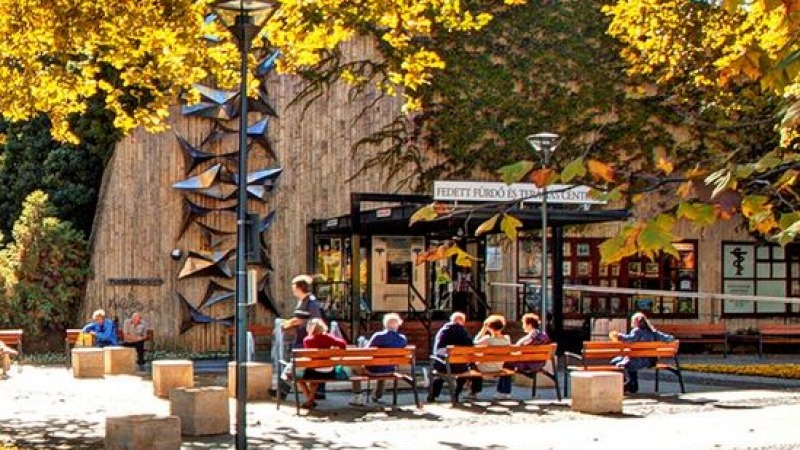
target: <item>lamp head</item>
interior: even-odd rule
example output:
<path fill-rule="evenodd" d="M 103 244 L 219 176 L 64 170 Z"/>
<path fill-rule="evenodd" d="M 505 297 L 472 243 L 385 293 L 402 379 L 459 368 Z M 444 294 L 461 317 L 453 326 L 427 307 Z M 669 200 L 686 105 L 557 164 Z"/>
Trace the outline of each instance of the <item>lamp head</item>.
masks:
<path fill-rule="evenodd" d="M 213 7 L 221 10 L 254 12 L 266 10 L 273 7 L 272 3 L 266 1 L 250 0 L 219 0 L 213 3 Z"/>
<path fill-rule="evenodd" d="M 547 132 L 537 133 L 538 134 L 528 135 L 526 139 L 534 150 L 547 156 L 555 151 L 557 146 L 556 142 L 560 136 L 556 134 Z"/>
<path fill-rule="evenodd" d="M 274 9 L 274 4 L 270 2 L 261 0 L 217 0 L 210 5 L 224 25 L 236 38 L 241 43 L 246 42 L 248 46 L 259 32 L 266 21 L 269 12 Z"/>

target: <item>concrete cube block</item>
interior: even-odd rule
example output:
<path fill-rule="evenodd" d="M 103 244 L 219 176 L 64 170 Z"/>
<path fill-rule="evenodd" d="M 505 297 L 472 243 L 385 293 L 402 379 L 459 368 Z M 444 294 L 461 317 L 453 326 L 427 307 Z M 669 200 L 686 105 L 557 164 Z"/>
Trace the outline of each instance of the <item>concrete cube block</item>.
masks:
<path fill-rule="evenodd" d="M 169 398 L 170 393 L 173 389 L 185 387 L 194 387 L 194 380 L 193 363 L 189 360 L 160 360 L 152 362 L 152 378 L 154 390 L 154 395 L 161 398 Z"/>
<path fill-rule="evenodd" d="M 135 373 L 136 369 L 136 352 L 135 348 L 129 347 L 107 347 L 103 348 L 104 362 L 104 368 L 105 374 L 115 375 L 120 374 L 126 374 L 130 375 Z"/>
<path fill-rule="evenodd" d="M 246 362 L 245 365 L 247 373 L 247 400 L 267 400 L 269 397 L 269 391 L 271 387 L 273 370 L 272 364 L 257 362 Z M 228 395 L 234 399 L 236 396 L 236 362 L 228 362 Z"/>
<path fill-rule="evenodd" d="M 76 378 L 102 378 L 104 375 L 104 352 L 102 348 L 75 348 L 71 350 L 71 357 L 73 376 Z"/>
<path fill-rule="evenodd" d="M 228 434 L 230 430 L 230 417 L 228 397 L 223 387 L 205 387 L 201 388 L 179 388 L 172 390 L 170 397 L 170 414 L 181 418 L 181 434 L 193 436 Z"/>
<path fill-rule="evenodd" d="M 619 372 L 603 371 L 587 371 L 585 372 L 572 372 L 570 379 L 572 395 L 571 410 L 579 412 L 595 414 L 614 413 L 621 413 L 623 400 L 623 374 Z"/>
<path fill-rule="evenodd" d="M 180 418 L 176 416 L 158 416 L 151 414 L 111 417 L 106 417 L 105 450 L 177 450 L 181 448 L 181 431 Z"/>

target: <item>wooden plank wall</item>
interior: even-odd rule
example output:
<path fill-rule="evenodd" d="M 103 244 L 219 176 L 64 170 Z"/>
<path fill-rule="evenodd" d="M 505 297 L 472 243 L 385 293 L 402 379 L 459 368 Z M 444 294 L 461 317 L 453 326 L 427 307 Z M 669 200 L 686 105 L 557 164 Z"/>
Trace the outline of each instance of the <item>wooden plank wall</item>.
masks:
<path fill-rule="evenodd" d="M 155 135 L 138 130 L 119 144 L 106 172 L 93 235 L 92 278 L 88 284 L 82 315 L 87 321 L 94 309 L 102 307 L 121 322 L 134 311 L 140 311 L 156 333 L 157 347 L 197 351 L 227 348 L 225 330 L 220 324 L 195 326 L 183 335 L 179 334 L 181 311 L 175 292 L 181 292 L 194 306 L 201 302 L 209 277 L 176 280 L 184 261 L 176 262 L 169 256 L 172 250 L 208 249 L 198 226 L 194 225 L 177 241 L 182 215 L 182 194 L 171 185 L 186 178 L 182 153 L 173 133 L 178 133 L 197 146 L 207 134 L 211 121 L 182 117 L 177 106 L 171 113 L 171 131 Z M 292 277 L 306 270 L 306 226 L 311 220 L 349 213 L 350 192 L 385 192 L 387 174 L 380 170 L 373 170 L 350 183 L 344 181 L 355 174 L 369 155 L 351 155 L 350 148 L 355 141 L 378 130 L 396 116 L 402 104 L 396 97 L 379 100 L 370 114 L 356 120 L 357 113 L 379 93 L 373 91 L 358 99 L 349 100 L 347 86 L 338 86 L 317 101 L 302 115 L 302 105 L 288 107 L 289 102 L 302 90 L 302 85 L 295 77 L 274 75 L 268 82 L 269 94 L 281 118 L 270 122 L 270 135 L 279 160 L 284 169 L 274 196 L 267 205 L 250 199 L 249 210 L 265 214 L 273 208 L 277 209 L 277 219 L 270 231 L 269 244 L 275 271 L 272 275 L 272 292 L 279 308 L 285 312 L 294 306 L 289 284 Z M 117 286 L 106 283 L 109 278 L 162 278 L 163 284 L 156 286 Z M 204 223 L 220 229 L 235 231 L 235 218 L 233 214 L 213 213 Z M 346 48 L 347 57 L 368 55 L 373 51 L 370 42 L 359 40 Z M 233 302 L 225 302 L 203 312 L 216 318 L 233 314 Z M 250 153 L 249 171 L 273 164 L 259 150 Z M 237 149 L 236 135 L 206 150 L 219 154 Z M 234 204 L 235 200 L 225 203 L 192 194 L 188 198 L 200 205 L 214 207 Z M 264 308 L 257 306 L 250 322 L 265 323 L 273 320 Z M 221 247 L 235 247 L 235 236 L 231 235 Z M 216 279 L 222 284 L 233 288 L 235 279 Z M 197 174 L 217 161 L 205 163 L 191 174 Z M 228 166 L 235 170 L 235 162 L 228 162 Z"/>

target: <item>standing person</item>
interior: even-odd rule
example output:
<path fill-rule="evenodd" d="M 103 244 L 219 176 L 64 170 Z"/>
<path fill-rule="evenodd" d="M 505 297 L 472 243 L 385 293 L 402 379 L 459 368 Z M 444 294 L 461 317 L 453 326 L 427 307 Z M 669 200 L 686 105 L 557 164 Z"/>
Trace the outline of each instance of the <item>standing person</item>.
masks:
<path fill-rule="evenodd" d="M 383 321 L 384 330 L 374 333 L 366 345 L 366 347 L 381 348 L 405 348 L 408 342 L 406 337 L 398 331 L 403 322 L 400 316 L 396 313 L 388 313 L 383 317 Z M 396 366 L 365 366 L 354 371 L 359 374 L 362 373 L 380 375 L 393 373 L 396 370 Z M 354 396 L 351 405 L 358 406 L 363 405 L 363 397 L 360 380 L 352 382 Z M 375 393 L 372 399 L 375 403 L 381 400 L 385 385 L 385 380 L 378 380 L 376 383 Z"/>
<path fill-rule="evenodd" d="M 471 273 L 469 267 L 459 267 L 454 284 L 452 308 L 456 311 L 462 311 L 470 313 L 471 309 L 470 295 Z M 474 314 L 468 314 L 470 318 L 474 318 Z"/>
<path fill-rule="evenodd" d="M 137 365 L 142 369 L 145 363 L 144 356 L 144 344 L 147 337 L 147 333 L 148 327 L 146 322 L 141 317 L 140 313 L 134 312 L 129 319 L 126 319 L 123 323 L 123 346 L 136 348 L 137 356 Z"/>
<path fill-rule="evenodd" d="M 342 339 L 332 335 L 328 332 L 328 328 L 324 321 L 320 318 L 314 318 L 309 321 L 307 327 L 307 335 L 303 341 L 303 348 L 312 348 L 319 349 L 338 348 L 342 349 L 346 348 L 346 342 Z M 303 380 L 311 380 L 328 379 L 333 380 L 335 376 L 334 367 L 319 367 L 315 368 L 305 369 L 304 373 L 298 381 L 298 386 L 305 396 L 306 401 L 301 407 L 308 409 L 313 409 L 316 405 L 316 392 L 318 387 L 318 383 L 311 383 Z"/>
<path fill-rule="evenodd" d="M 322 317 L 322 306 L 312 292 L 313 278 L 308 275 L 298 275 L 292 279 L 292 292 L 297 301 L 297 303 L 293 311 L 293 317 L 283 321 L 281 326 L 283 330 L 294 330 L 294 341 L 285 340 L 285 347 L 281 349 L 282 354 L 280 359 L 289 360 L 291 349 L 296 348 L 303 348 L 303 340 L 307 336 L 306 325 L 310 319 Z M 279 382 L 280 394 L 284 397 L 288 394 L 291 389 L 290 385 L 282 380 Z M 324 398 L 325 392 L 324 384 L 318 390 L 318 394 L 320 398 Z"/>
<path fill-rule="evenodd" d="M 507 322 L 502 315 L 491 315 L 484 321 L 481 329 L 474 339 L 474 345 L 497 346 L 506 346 L 511 344 L 511 340 L 509 336 L 502 333 Z M 512 383 L 511 376 L 501 376 L 498 381 L 496 399 L 506 399 L 510 398 Z M 485 373 L 500 372 L 503 368 L 504 362 L 486 362 L 476 364 L 478 371 Z M 474 400 L 481 387 L 474 389 L 470 399 Z"/>
<path fill-rule="evenodd" d="M 674 336 L 659 331 L 655 329 L 643 313 L 637 312 L 631 318 L 631 331 L 626 334 L 612 330 L 609 334 L 611 341 L 634 342 L 671 342 L 675 340 Z M 624 391 L 630 393 L 634 393 L 638 392 L 638 370 L 644 369 L 653 366 L 654 362 L 652 358 L 630 358 L 625 356 L 613 358 L 610 362 L 621 368 L 625 368 L 625 374 Z"/>
<path fill-rule="evenodd" d="M 95 346 L 98 347 L 114 346 L 118 345 L 117 341 L 116 330 L 112 320 L 107 318 L 104 310 L 98 309 L 92 315 L 93 321 L 83 327 L 82 332 L 90 334 L 94 336 Z"/>
<path fill-rule="evenodd" d="M 444 325 L 437 333 L 434 344 L 434 354 L 442 358 L 446 356 L 447 346 L 473 346 L 473 341 L 465 327 L 466 317 L 463 312 L 454 312 L 450 317 L 450 321 Z M 444 382 L 443 378 L 435 377 L 431 383 L 429 393 L 427 397 L 428 402 L 435 402 L 442 389 Z M 481 379 L 472 379 L 471 388 L 471 397 L 475 397 L 481 388 Z M 457 399 L 460 394 L 468 378 L 458 378 L 456 382 L 456 389 L 454 394 Z M 451 368 L 455 374 L 469 370 L 467 364 L 452 364 Z M 447 367 L 438 360 L 433 360 L 433 367 L 437 372 L 447 373 Z"/>

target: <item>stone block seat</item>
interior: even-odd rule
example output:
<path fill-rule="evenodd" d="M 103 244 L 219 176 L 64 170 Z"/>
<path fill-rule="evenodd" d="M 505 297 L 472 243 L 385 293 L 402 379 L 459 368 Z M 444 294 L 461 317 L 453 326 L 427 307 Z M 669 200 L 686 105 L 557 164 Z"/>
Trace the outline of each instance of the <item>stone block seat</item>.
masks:
<path fill-rule="evenodd" d="M 621 413 L 624 394 L 623 389 L 623 374 L 619 372 L 603 371 L 589 371 L 585 372 L 576 372 L 571 375 L 572 391 L 572 400 L 571 409 L 578 412 L 594 414 Z"/>
<path fill-rule="evenodd" d="M 200 387 L 196 388 L 179 388 L 172 390 L 170 397 L 170 414 L 181 418 L 181 434 L 192 436 L 215 435 L 230 433 L 230 410 L 228 397 L 223 387 Z"/>
<path fill-rule="evenodd" d="M 133 375 L 136 371 L 136 350 L 131 347 L 112 346 L 103 348 L 104 364 L 104 368 L 105 374 L 112 375 Z"/>
<path fill-rule="evenodd" d="M 71 350 L 71 363 L 74 378 L 102 378 L 104 375 L 104 352 L 102 348 L 76 348 Z"/>
<path fill-rule="evenodd" d="M 273 368 L 271 364 L 258 362 L 246 362 L 247 384 L 247 400 L 269 400 L 269 393 L 272 383 Z M 235 362 L 228 362 L 228 395 L 234 399 L 236 396 L 236 385 L 237 375 Z"/>
<path fill-rule="evenodd" d="M 181 446 L 181 419 L 176 416 L 157 416 L 152 414 L 106 417 L 105 444 L 105 450 L 179 450 Z"/>
<path fill-rule="evenodd" d="M 154 390 L 154 395 L 160 398 L 169 398 L 171 391 L 177 388 L 194 387 L 194 370 L 192 361 L 188 360 L 160 360 L 152 362 L 152 379 Z"/>

